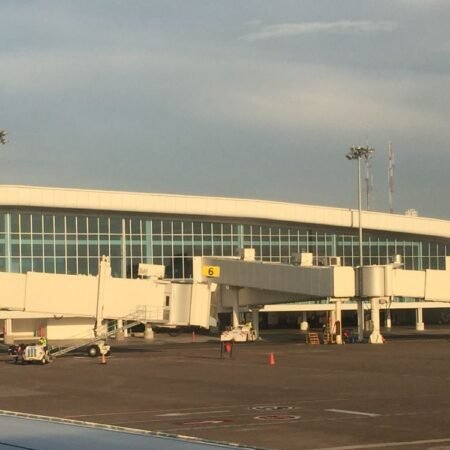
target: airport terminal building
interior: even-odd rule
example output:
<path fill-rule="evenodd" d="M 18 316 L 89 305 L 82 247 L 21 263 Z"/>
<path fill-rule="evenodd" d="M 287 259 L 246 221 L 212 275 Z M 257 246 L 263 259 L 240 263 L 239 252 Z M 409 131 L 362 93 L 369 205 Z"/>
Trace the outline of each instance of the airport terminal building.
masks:
<path fill-rule="evenodd" d="M 355 266 L 359 264 L 358 210 L 257 200 L 180 195 L 156 194 L 23 186 L 0 186 L 0 272 L 24 273 L 31 272 L 96 275 L 100 256 L 110 256 L 112 276 L 120 278 L 136 278 L 139 263 L 164 264 L 166 278 L 188 283 L 192 276 L 193 256 L 214 256 L 227 257 L 238 256 L 240 248 L 254 248 L 257 261 L 292 264 L 299 253 L 313 253 L 317 264 L 337 256 L 342 266 Z M 445 269 L 445 257 L 450 255 L 450 221 L 369 211 L 362 213 L 364 265 L 386 264 L 395 255 L 401 255 L 406 270 Z M 409 302 L 415 299 L 402 299 Z"/>

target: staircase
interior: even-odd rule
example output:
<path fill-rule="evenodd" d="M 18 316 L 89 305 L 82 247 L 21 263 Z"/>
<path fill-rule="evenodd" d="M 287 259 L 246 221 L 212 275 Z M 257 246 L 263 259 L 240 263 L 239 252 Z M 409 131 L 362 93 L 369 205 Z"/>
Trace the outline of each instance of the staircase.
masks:
<path fill-rule="evenodd" d="M 51 357 L 54 358 L 61 356 L 71 351 L 76 350 L 82 347 L 93 345 L 105 340 L 119 332 L 124 331 L 142 323 L 167 323 L 169 320 L 169 309 L 164 307 L 158 308 L 150 308 L 146 305 L 137 307 L 136 311 L 127 316 L 120 318 L 124 323 L 129 322 L 119 328 L 114 324 L 107 324 L 101 327 L 96 330 L 96 336 L 93 337 L 91 332 L 75 336 L 70 340 L 76 340 L 73 344 L 66 346 L 63 345 L 50 348 L 49 352 Z"/>
<path fill-rule="evenodd" d="M 306 339 L 306 343 L 313 345 L 320 345 L 320 341 L 319 336 L 317 332 L 309 332 L 307 335 Z"/>

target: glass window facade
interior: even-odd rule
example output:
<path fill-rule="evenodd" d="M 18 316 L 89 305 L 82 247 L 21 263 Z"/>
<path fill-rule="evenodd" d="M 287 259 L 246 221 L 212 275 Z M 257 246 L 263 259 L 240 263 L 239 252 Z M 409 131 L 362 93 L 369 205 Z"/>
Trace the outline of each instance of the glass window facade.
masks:
<path fill-rule="evenodd" d="M 200 220 L 196 218 L 157 217 L 153 215 L 131 216 L 116 214 L 105 214 L 47 211 L 1 211 L 0 216 L 0 271 L 24 273 L 29 271 L 52 273 L 81 274 L 97 275 L 99 258 L 103 255 L 110 256 L 113 277 L 137 277 L 139 263 L 162 264 L 166 266 L 166 277 L 174 279 L 192 279 L 192 256 L 237 256 L 241 247 L 251 247 L 256 250 L 256 259 L 267 262 L 291 263 L 295 253 L 310 252 L 316 257 L 336 256 L 341 257 L 342 266 L 359 265 L 359 247 L 357 231 L 353 234 L 346 231 L 316 229 L 312 226 L 270 223 L 242 223 L 235 221 Z M 445 269 L 445 258 L 450 250 L 450 244 L 410 238 L 405 235 L 384 233 L 364 232 L 363 253 L 364 265 L 385 264 L 394 255 L 403 255 L 405 269 L 422 270 L 427 268 Z"/>

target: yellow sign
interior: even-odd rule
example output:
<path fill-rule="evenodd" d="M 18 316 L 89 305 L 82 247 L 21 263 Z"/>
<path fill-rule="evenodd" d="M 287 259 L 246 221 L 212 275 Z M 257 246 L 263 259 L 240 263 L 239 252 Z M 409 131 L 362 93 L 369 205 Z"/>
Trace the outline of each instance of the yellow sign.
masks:
<path fill-rule="evenodd" d="M 220 277 L 220 267 L 218 266 L 203 266 L 202 269 L 202 275 L 206 277 L 209 277 L 216 278 Z"/>

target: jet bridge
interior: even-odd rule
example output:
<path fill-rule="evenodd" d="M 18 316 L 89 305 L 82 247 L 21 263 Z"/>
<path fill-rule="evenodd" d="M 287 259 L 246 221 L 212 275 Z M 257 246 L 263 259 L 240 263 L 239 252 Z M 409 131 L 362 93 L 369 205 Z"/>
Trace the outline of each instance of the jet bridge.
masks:
<path fill-rule="evenodd" d="M 237 326 L 239 306 L 245 306 L 255 311 L 263 305 L 319 299 L 328 299 L 336 303 L 337 320 L 341 322 L 340 314 L 341 302 L 363 298 L 371 302 L 371 317 L 373 329 L 370 339 L 371 343 L 382 343 L 383 339 L 380 333 L 380 322 L 379 313 L 380 303 L 396 297 L 411 297 L 431 301 L 450 302 L 450 258 L 446 258 L 446 270 L 428 270 L 422 271 L 404 270 L 400 262 L 380 266 L 346 267 L 338 265 L 338 260 L 333 264 L 324 266 L 312 265 L 312 254 L 304 254 L 299 265 L 265 263 L 254 260 L 254 252 L 244 250 L 240 259 L 232 258 L 208 257 L 194 259 L 194 282 L 208 285 L 216 294 L 216 300 L 220 307 L 231 307 L 233 315 L 233 324 Z"/>
<path fill-rule="evenodd" d="M 99 276 L 51 274 L 31 272 L 25 274 L 9 273 L 0 273 L 0 319 L 3 319 L 5 342 L 11 343 L 15 340 L 31 339 L 44 334 L 49 339 L 70 339 L 79 335 L 95 337 L 105 320 L 116 320 L 118 330 L 124 329 L 124 321 L 135 321 L 136 311 L 140 311 L 139 320 L 146 325 L 146 337 L 152 337 L 151 324 L 163 324 L 173 326 L 195 325 L 208 328 L 210 324 L 210 292 L 206 284 L 177 283 L 164 279 L 164 266 L 144 265 L 143 275 L 141 279 L 112 278 L 109 258 L 103 256 L 99 264 Z"/>

